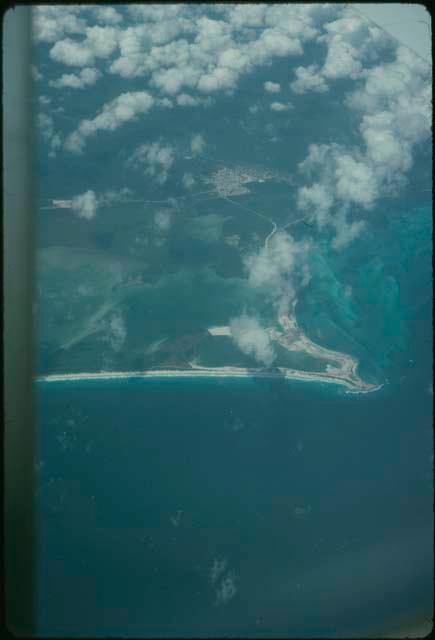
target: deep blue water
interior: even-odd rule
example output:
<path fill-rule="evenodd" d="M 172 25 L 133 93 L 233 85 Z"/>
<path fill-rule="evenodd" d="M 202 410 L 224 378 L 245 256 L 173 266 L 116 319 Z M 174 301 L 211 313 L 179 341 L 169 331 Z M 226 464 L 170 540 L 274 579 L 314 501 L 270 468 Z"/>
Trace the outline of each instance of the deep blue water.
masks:
<path fill-rule="evenodd" d="M 416 341 L 413 348 L 420 361 L 400 386 L 353 397 L 334 387 L 310 383 L 192 380 L 39 383 L 38 392 L 40 424 L 38 514 L 38 632 L 44 635 L 220 635 L 327 636 L 354 633 L 365 627 L 382 628 L 393 620 L 430 616 L 433 597 L 432 430 L 432 397 L 427 387 L 431 374 L 431 358 Z M 210 575 L 214 559 L 225 560 L 237 592 L 225 602 L 217 603 L 218 579 L 213 586 Z"/>
<path fill-rule="evenodd" d="M 357 636 L 410 626 L 432 616 L 433 593 L 433 438 L 431 230 L 429 207 L 390 217 L 387 226 L 354 246 L 352 267 L 324 251 L 319 267 L 322 278 L 305 302 L 313 338 L 339 349 L 354 351 L 378 381 L 390 380 L 378 393 L 351 395 L 328 384 L 258 380 L 155 380 L 37 383 L 38 412 L 37 505 L 38 634 L 42 635 L 95 636 L 237 636 L 308 637 Z M 334 270 L 352 286 L 354 303 L 347 302 Z M 215 562 L 225 567 L 213 584 L 210 576 Z"/>

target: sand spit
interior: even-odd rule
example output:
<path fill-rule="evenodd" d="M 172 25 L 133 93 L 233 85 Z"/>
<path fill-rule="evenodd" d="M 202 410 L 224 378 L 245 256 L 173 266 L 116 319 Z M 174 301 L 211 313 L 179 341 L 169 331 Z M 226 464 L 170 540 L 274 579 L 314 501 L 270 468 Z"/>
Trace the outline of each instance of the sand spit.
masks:
<path fill-rule="evenodd" d="M 295 303 L 292 316 L 283 315 L 278 318 L 281 330 L 269 329 L 270 338 L 289 351 L 298 351 L 306 353 L 328 362 L 324 371 L 309 371 L 292 369 L 284 367 L 258 368 L 246 368 L 233 366 L 213 367 L 201 366 L 190 362 L 188 368 L 173 369 L 157 368 L 144 370 L 124 371 L 110 371 L 52 374 L 36 377 L 36 381 L 54 382 L 69 381 L 102 380 L 133 378 L 264 378 L 321 382 L 345 386 L 348 393 L 369 393 L 380 389 L 383 385 L 377 385 L 366 382 L 357 374 L 358 360 L 347 354 L 322 347 L 309 339 L 298 326 L 294 312 Z M 231 333 L 228 326 L 215 326 L 208 329 L 210 335 L 227 335 Z"/>

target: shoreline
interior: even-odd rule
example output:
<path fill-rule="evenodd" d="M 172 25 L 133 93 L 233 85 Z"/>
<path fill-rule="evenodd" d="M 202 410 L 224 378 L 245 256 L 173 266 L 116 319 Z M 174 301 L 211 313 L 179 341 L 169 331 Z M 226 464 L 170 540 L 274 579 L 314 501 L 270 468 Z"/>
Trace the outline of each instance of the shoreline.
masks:
<path fill-rule="evenodd" d="M 103 380 L 133 378 L 237 378 L 294 380 L 332 384 L 346 387 L 346 393 L 359 394 L 377 391 L 384 385 L 365 382 L 357 373 L 359 363 L 357 359 L 350 355 L 320 346 L 305 335 L 298 325 L 295 312 L 296 299 L 293 304 L 292 314 L 283 314 L 278 317 L 279 328 L 270 328 L 266 330 L 271 341 L 277 343 L 288 352 L 301 352 L 327 362 L 325 370 L 309 371 L 280 366 L 268 368 L 228 366 L 211 367 L 190 362 L 186 363 L 187 368 L 164 368 L 164 366 L 143 370 L 86 372 L 50 374 L 35 377 L 36 382 L 50 382 Z M 210 336 L 231 336 L 230 326 L 215 326 L 206 329 Z"/>
<path fill-rule="evenodd" d="M 349 393 L 369 393 L 380 389 L 384 385 L 357 385 L 345 379 L 328 374 L 305 372 L 280 368 L 274 371 L 254 369 L 248 369 L 233 367 L 225 367 L 213 368 L 200 367 L 191 369 L 170 370 L 160 369 L 137 371 L 127 371 L 87 372 L 59 374 L 51 374 L 34 377 L 35 382 L 57 382 L 103 380 L 133 378 L 205 378 L 258 378 L 288 380 L 296 380 L 310 382 L 320 382 L 339 385 L 347 387 Z"/>

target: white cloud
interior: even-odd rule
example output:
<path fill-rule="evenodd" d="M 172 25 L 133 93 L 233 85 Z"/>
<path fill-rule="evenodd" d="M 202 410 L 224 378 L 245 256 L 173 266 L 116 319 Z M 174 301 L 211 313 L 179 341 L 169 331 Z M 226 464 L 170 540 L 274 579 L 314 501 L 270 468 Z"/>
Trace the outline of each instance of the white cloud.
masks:
<path fill-rule="evenodd" d="M 323 73 L 326 78 L 334 79 L 347 77 L 354 78 L 358 77 L 363 69 L 363 63 L 369 62 L 376 59 L 382 49 L 392 41 L 382 30 L 372 26 L 370 22 L 363 17 L 356 15 L 349 6 L 343 13 L 342 17 L 323 26 L 327 34 L 318 39 L 327 43 L 328 50 L 323 69 Z"/>
<path fill-rule="evenodd" d="M 44 139 L 50 140 L 54 133 L 54 122 L 52 116 L 42 112 L 37 115 L 37 125 Z"/>
<path fill-rule="evenodd" d="M 263 65 L 270 61 L 275 57 L 282 57 L 296 55 L 301 55 L 303 52 L 302 44 L 300 40 L 292 34 L 287 34 L 283 28 L 275 27 L 263 30 L 259 38 L 247 47 L 250 59 L 251 65 Z"/>
<path fill-rule="evenodd" d="M 131 5 L 126 9 L 135 22 L 126 22 L 121 12 L 112 7 L 102 6 L 38 7 L 34 9 L 35 39 L 39 42 L 51 43 L 50 58 L 60 64 L 90 69 L 101 60 L 105 63 L 97 66 L 100 73 L 108 72 L 127 78 L 147 77 L 147 84 L 155 89 L 156 97 L 152 99 L 147 92 L 134 92 L 122 94 L 103 107 L 102 112 L 93 117 L 81 121 L 77 129 L 68 136 L 64 149 L 79 154 L 84 148 L 87 138 L 99 130 L 113 130 L 140 112 L 146 112 L 152 106 L 207 106 L 212 103 L 210 94 L 221 91 L 233 92 L 242 76 L 253 71 L 257 66 L 270 64 L 275 58 L 302 54 L 305 43 L 318 36 L 320 23 L 334 15 L 341 15 L 343 10 L 297 5 L 242 7 L 237 5 L 197 7 L 188 3 L 183 5 Z M 87 77 L 77 74 L 65 74 L 53 82 L 53 86 L 79 88 L 90 85 L 96 80 L 96 75 Z M 148 104 L 138 108 L 130 104 L 134 115 L 117 117 L 113 112 L 124 109 L 127 96 L 148 96 Z M 276 89 L 276 83 L 266 83 L 267 87 Z M 164 96 L 173 96 L 173 103 Z"/>
<path fill-rule="evenodd" d="M 359 151 L 349 151 L 345 148 L 336 144 L 328 145 L 310 145 L 308 156 L 299 166 L 300 171 L 307 177 L 316 176 L 317 181 L 308 186 L 303 186 L 298 189 L 297 200 L 297 205 L 299 209 L 307 213 L 317 224 L 318 228 L 323 228 L 327 225 L 332 225 L 338 235 L 333 244 L 336 248 L 341 248 L 357 236 L 363 229 L 365 225 L 356 223 L 349 229 L 344 214 L 337 214 L 335 210 L 339 205 L 344 212 L 343 206 L 348 207 L 352 205 L 366 209 L 372 208 L 379 195 L 379 185 L 375 174 L 370 166 Z"/>
<path fill-rule="evenodd" d="M 330 39 L 328 53 L 322 70 L 322 74 L 325 78 L 333 80 L 343 78 L 348 78 L 355 79 L 362 73 L 363 66 L 359 58 L 359 51 L 343 40 L 341 35 L 337 35 Z"/>
<path fill-rule="evenodd" d="M 166 209 L 163 209 L 156 212 L 154 216 L 154 222 L 156 226 L 161 233 L 165 233 L 171 227 L 172 221 L 172 212 Z"/>
<path fill-rule="evenodd" d="M 310 145 L 307 157 L 300 165 L 300 169 L 305 176 L 316 179 L 310 186 L 302 186 L 298 192 L 298 207 L 312 215 L 320 228 L 329 223 L 337 232 L 332 245 L 338 249 L 349 243 L 364 229 L 363 221 L 349 223 L 344 212 L 351 206 L 365 210 L 371 210 L 381 196 L 396 195 L 406 180 L 406 174 L 412 166 L 414 147 L 431 136 L 431 106 L 430 67 L 404 47 L 398 46 L 395 53 L 395 60 L 374 66 L 364 71 L 361 84 L 348 96 L 346 103 L 360 118 L 361 145 L 350 149 L 336 144 L 324 145 Z"/>
<path fill-rule="evenodd" d="M 50 51 L 53 60 L 69 66 L 90 67 L 99 59 L 107 60 L 109 72 L 127 78 L 148 76 L 150 86 L 167 95 L 173 95 L 181 106 L 190 106 L 199 98 L 188 94 L 193 91 L 208 94 L 219 91 L 233 91 L 244 74 L 250 73 L 259 65 L 269 64 L 276 57 L 299 55 L 303 52 L 303 44 L 318 36 L 320 23 L 343 13 L 342 9 L 299 5 L 263 5 L 255 6 L 221 5 L 201 8 L 187 4 L 181 5 L 130 5 L 127 10 L 134 22 L 125 22 L 121 13 L 112 7 L 102 6 L 37 7 L 34 11 L 35 37 L 38 42 L 54 43 Z M 278 83 L 265 83 L 276 92 Z"/>
<path fill-rule="evenodd" d="M 364 156 L 357 150 L 348 150 L 344 147 L 333 143 L 329 145 L 310 145 L 308 156 L 299 166 L 300 170 L 308 176 L 317 175 L 320 181 L 308 187 L 304 186 L 298 190 L 298 205 L 301 209 L 309 211 L 312 206 L 319 207 L 319 215 L 315 216 L 321 227 L 323 218 L 336 202 L 344 204 L 355 204 L 369 210 L 379 196 L 379 184 L 375 172 Z"/>
<path fill-rule="evenodd" d="M 198 104 L 198 100 L 187 94 L 183 93 L 178 95 L 176 100 L 178 105 L 183 106 L 195 106 Z"/>
<path fill-rule="evenodd" d="M 31 72 L 33 80 L 36 81 L 42 80 L 43 76 L 42 75 L 39 71 L 36 65 L 32 65 L 31 68 Z"/>
<path fill-rule="evenodd" d="M 43 106 L 47 106 L 50 105 L 51 101 L 51 98 L 47 96 L 43 95 L 40 95 L 38 98 L 39 103 Z"/>
<path fill-rule="evenodd" d="M 213 12 L 219 15 L 219 19 L 201 15 L 201 11 L 187 4 L 177 6 L 175 12 L 172 5 L 157 7 L 153 6 L 146 12 L 142 6 L 132 7 L 130 11 L 138 22 L 132 27 L 122 30 L 119 35 L 119 56 L 111 63 L 110 71 L 125 77 L 136 77 L 151 74 L 150 84 L 166 94 L 173 95 L 184 93 L 185 89 L 195 89 L 205 93 L 234 90 L 241 75 L 251 72 L 258 65 L 268 64 L 276 57 L 302 54 L 302 43 L 314 38 L 319 32 L 313 25 L 332 13 L 308 10 L 301 5 L 277 8 L 273 4 L 260 7 L 241 7 L 232 5 L 216 7 Z M 262 29 L 249 28 L 255 25 Z"/>
<path fill-rule="evenodd" d="M 66 87 L 76 89 L 82 89 L 88 86 L 94 85 L 101 76 L 101 74 L 97 69 L 85 67 L 87 68 L 82 69 L 78 75 L 72 74 L 64 74 L 58 79 L 54 81 L 50 81 L 48 84 L 54 88 L 62 88 Z"/>
<path fill-rule="evenodd" d="M 98 21 L 108 24 L 113 25 L 117 25 L 123 21 L 123 17 L 115 8 L 106 6 L 104 7 L 93 7 L 94 13 Z"/>
<path fill-rule="evenodd" d="M 377 66 L 369 70 L 366 75 L 364 86 L 349 96 L 348 103 L 351 108 L 362 115 L 360 128 L 366 147 L 367 153 L 374 164 L 382 166 L 390 173 L 396 171 L 407 171 L 412 163 L 412 147 L 429 137 L 431 125 L 431 88 L 430 67 L 411 52 L 400 45 L 396 52 L 396 58 L 393 62 Z"/>
<path fill-rule="evenodd" d="M 97 26 L 85 27 L 85 37 L 82 41 L 74 40 L 69 37 L 62 40 L 58 40 L 51 49 L 49 55 L 56 62 L 64 64 L 68 66 L 91 66 L 100 58 L 105 59 L 110 57 L 117 47 L 118 41 L 118 30 L 110 26 Z"/>
<path fill-rule="evenodd" d="M 87 138 L 94 135 L 101 130 L 111 131 L 115 130 L 125 123 L 150 110 L 154 103 L 153 97 L 148 92 L 128 92 L 120 95 L 118 97 L 104 105 L 98 115 L 91 120 L 82 120 L 76 130 L 71 133 L 65 142 L 65 149 L 74 153 L 79 153 L 83 151 Z"/>
<path fill-rule="evenodd" d="M 165 97 L 163 98 L 161 98 L 157 99 L 156 104 L 157 105 L 166 108 L 173 108 L 174 104 L 169 98 Z"/>
<path fill-rule="evenodd" d="M 251 355 L 259 362 L 267 366 L 271 365 L 275 357 L 275 355 L 267 329 L 263 328 L 255 317 L 244 314 L 231 320 L 230 323 L 231 335 L 233 340 L 241 351 L 246 354 Z"/>
<path fill-rule="evenodd" d="M 344 6 L 336 19 L 323 25 L 323 34 L 317 37 L 317 41 L 326 45 L 326 55 L 322 68 L 312 64 L 307 67 L 300 66 L 296 70 L 296 80 L 291 83 L 292 90 L 297 93 L 304 93 L 309 91 L 324 92 L 328 90 L 327 82 L 345 78 L 355 80 L 364 76 L 367 66 L 376 61 L 385 49 L 392 46 L 392 40 L 386 33 L 374 26 L 365 18 L 355 14 L 351 7 Z"/>
<path fill-rule="evenodd" d="M 237 592 L 236 578 L 236 574 L 233 572 L 228 572 L 221 581 L 219 586 L 216 590 L 216 599 L 215 604 L 218 605 L 226 604 L 233 599 Z"/>
<path fill-rule="evenodd" d="M 376 177 L 371 166 L 362 161 L 357 160 L 349 154 L 344 154 L 335 157 L 335 175 L 336 197 L 344 202 L 357 204 L 365 208 L 371 208 L 379 195 L 379 186 L 377 182 Z"/>
<path fill-rule="evenodd" d="M 77 196 L 72 199 L 72 208 L 79 217 L 84 219 L 89 220 L 93 219 L 96 215 L 99 204 L 98 200 L 94 191 L 90 190 L 82 194 Z"/>
<path fill-rule="evenodd" d="M 326 185 L 316 183 L 309 187 L 305 186 L 301 187 L 298 191 L 298 207 L 299 209 L 308 213 L 312 219 L 315 219 L 319 228 L 323 227 L 329 220 L 329 213 L 334 203 L 334 199 Z"/>
<path fill-rule="evenodd" d="M 195 185 L 195 180 L 191 173 L 185 173 L 182 179 L 182 183 L 185 188 L 189 190 Z"/>
<path fill-rule="evenodd" d="M 293 106 L 289 103 L 274 102 L 270 104 L 270 109 L 278 112 L 287 111 L 293 108 Z"/>
<path fill-rule="evenodd" d="M 383 167 L 387 167 L 392 171 L 398 171 L 405 172 L 412 166 L 412 156 L 410 146 L 406 141 L 395 135 L 395 123 L 392 122 L 388 123 L 386 118 L 382 118 L 383 115 L 388 115 L 385 112 L 374 116 L 364 116 L 361 126 L 362 136 L 365 142 L 367 155 L 371 162 L 375 165 Z"/>
<path fill-rule="evenodd" d="M 272 93 L 278 93 L 281 91 L 281 87 L 279 83 L 275 83 L 270 81 L 268 81 L 263 84 L 265 91 Z"/>
<path fill-rule="evenodd" d="M 54 121 L 52 115 L 42 112 L 37 114 L 36 124 L 43 138 L 49 144 L 49 157 L 55 158 L 57 150 L 61 147 L 62 142 L 60 133 L 56 132 L 54 126 Z M 46 100 L 39 101 L 46 106 L 48 104 Z"/>
<path fill-rule="evenodd" d="M 50 51 L 50 57 L 56 62 L 62 63 L 69 66 L 87 66 L 92 65 L 95 61 L 95 57 L 92 51 L 82 46 L 81 42 L 76 41 L 69 38 L 57 42 Z"/>
<path fill-rule="evenodd" d="M 81 7 L 71 5 L 69 6 L 49 5 L 47 6 L 36 6 L 32 7 L 32 28 L 33 36 L 37 42 L 53 43 L 62 38 L 66 33 L 79 34 L 83 33 L 87 25 L 86 20 L 84 19 Z"/>
<path fill-rule="evenodd" d="M 227 562 L 228 564 L 227 558 L 215 558 L 212 567 L 210 571 L 210 580 L 213 585 L 215 584 L 225 571 L 227 567 Z"/>
<path fill-rule="evenodd" d="M 263 289 L 266 295 L 270 298 L 280 314 L 286 312 L 295 295 L 297 287 L 304 285 L 308 280 L 308 272 L 307 257 L 311 247 L 309 241 L 296 241 L 287 233 L 280 231 L 273 235 L 267 246 L 262 247 L 259 251 L 246 257 L 244 263 L 249 275 L 249 284 L 255 288 Z"/>
<path fill-rule="evenodd" d="M 52 138 L 50 142 L 50 148 L 49 157 L 54 158 L 55 158 L 57 154 L 56 152 L 61 148 L 62 144 L 62 139 L 60 134 L 56 133 Z"/>
<path fill-rule="evenodd" d="M 244 30 L 250 27 L 255 28 L 260 27 L 264 27 L 265 18 L 267 10 L 267 5 L 263 4 L 254 5 L 252 4 L 233 4 L 228 6 L 229 11 L 227 13 L 228 20 L 235 30 Z"/>
<path fill-rule="evenodd" d="M 319 72 L 317 65 L 312 64 L 307 67 L 300 66 L 295 70 L 296 80 L 290 84 L 291 88 L 295 93 L 302 94 L 308 91 L 312 91 L 320 93 L 328 91 L 328 87 L 323 77 Z"/>
<path fill-rule="evenodd" d="M 336 234 L 332 241 L 332 246 L 338 250 L 343 248 L 353 241 L 364 229 L 366 225 L 364 220 L 349 222 L 347 217 L 345 208 L 342 208 L 334 217 L 332 223 L 336 230 Z"/>
<path fill-rule="evenodd" d="M 101 206 L 110 206 L 116 203 L 123 202 L 127 201 L 132 195 L 132 191 L 128 188 L 125 187 L 117 191 L 113 190 L 109 190 L 101 194 L 98 199 L 98 204 Z"/>
<path fill-rule="evenodd" d="M 195 134 L 192 138 L 190 145 L 191 151 L 194 156 L 198 155 L 202 153 L 206 145 L 204 137 L 200 134 Z"/>
<path fill-rule="evenodd" d="M 174 150 L 172 146 L 168 145 L 163 145 L 158 142 L 141 145 L 135 151 L 128 162 L 137 168 L 145 167 L 145 174 L 155 178 L 158 183 L 163 184 L 167 180 L 169 173 L 174 161 Z"/>

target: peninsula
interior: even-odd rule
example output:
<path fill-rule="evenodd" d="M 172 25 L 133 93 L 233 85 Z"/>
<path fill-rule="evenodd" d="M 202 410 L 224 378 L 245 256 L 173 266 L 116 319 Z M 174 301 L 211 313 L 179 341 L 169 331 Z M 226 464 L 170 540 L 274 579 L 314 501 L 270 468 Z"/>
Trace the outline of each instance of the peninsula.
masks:
<path fill-rule="evenodd" d="M 350 355 L 322 347 L 309 339 L 299 327 L 296 320 L 294 303 L 292 315 L 283 315 L 278 318 L 280 329 L 274 328 L 267 329 L 270 339 L 290 352 L 302 352 L 327 362 L 325 370 L 309 371 L 280 366 L 268 367 L 251 367 L 223 366 L 215 367 L 198 365 L 194 362 L 189 362 L 183 367 L 158 366 L 144 370 L 84 372 L 74 373 L 60 373 L 38 376 L 35 380 L 48 382 L 121 379 L 128 378 L 198 378 L 202 377 L 213 378 L 264 378 L 322 382 L 345 386 L 348 393 L 366 393 L 378 390 L 383 386 L 366 382 L 358 374 L 358 360 Z M 231 329 L 227 326 L 208 328 L 209 336 L 231 336 Z"/>

